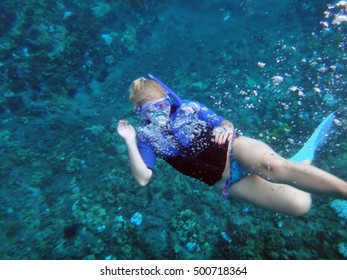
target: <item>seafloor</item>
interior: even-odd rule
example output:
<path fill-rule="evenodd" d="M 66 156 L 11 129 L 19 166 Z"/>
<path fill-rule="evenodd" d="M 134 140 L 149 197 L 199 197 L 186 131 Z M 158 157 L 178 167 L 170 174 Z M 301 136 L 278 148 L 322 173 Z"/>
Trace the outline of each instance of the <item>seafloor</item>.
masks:
<path fill-rule="evenodd" d="M 301 217 L 293 217 L 265 210 L 233 198 L 227 200 L 215 189 L 179 174 L 158 159 L 153 180 L 146 188 L 138 186 L 132 177 L 125 146 L 115 129 L 119 119 L 125 118 L 135 125 L 139 121 L 128 100 L 128 87 L 132 80 L 151 72 L 172 87 L 181 97 L 198 100 L 230 120 L 246 135 L 263 140 L 286 158 L 293 155 L 326 115 L 347 105 L 346 84 L 347 63 L 346 8 L 344 1 L 300 0 L 217 0 L 213 1 L 67 0 L 2 0 L 0 4 L 0 181 L 0 259 L 340 259 L 347 258 L 347 207 L 345 201 L 315 193 L 311 212 Z M 331 138 L 318 152 L 314 164 L 347 181 L 347 155 L 346 126 L 336 121 Z"/>

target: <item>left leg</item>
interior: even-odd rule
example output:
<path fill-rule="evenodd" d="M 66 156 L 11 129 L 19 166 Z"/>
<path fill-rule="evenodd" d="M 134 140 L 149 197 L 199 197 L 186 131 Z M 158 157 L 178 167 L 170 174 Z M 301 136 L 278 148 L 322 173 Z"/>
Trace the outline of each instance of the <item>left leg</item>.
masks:
<path fill-rule="evenodd" d="M 298 216 L 306 214 L 310 210 L 311 204 L 311 197 L 309 193 L 303 191 L 288 185 L 272 183 L 254 174 L 244 178 L 230 187 L 228 191 L 231 197 L 240 198 L 261 207 L 271 210 L 284 213 L 286 214 Z"/>
<path fill-rule="evenodd" d="M 267 145 L 263 142 L 246 137 L 237 137 L 233 143 L 233 154 L 236 160 L 245 168 L 250 172 L 258 175 L 271 182 L 290 185 L 307 192 L 314 192 L 325 193 L 347 198 L 347 182 L 342 180 L 331 174 L 313 166 L 302 163 L 297 163 L 284 159 L 275 152 Z"/>

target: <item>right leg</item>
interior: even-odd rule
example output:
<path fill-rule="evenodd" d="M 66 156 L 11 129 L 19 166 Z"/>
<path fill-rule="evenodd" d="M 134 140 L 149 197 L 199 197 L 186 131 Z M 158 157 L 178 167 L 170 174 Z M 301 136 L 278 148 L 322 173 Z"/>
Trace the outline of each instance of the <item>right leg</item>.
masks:
<path fill-rule="evenodd" d="M 307 213 L 311 206 L 311 198 L 310 194 L 288 185 L 272 183 L 256 175 L 252 175 L 244 178 L 230 187 L 228 191 L 229 195 L 232 197 L 240 198 L 259 206 L 267 209 L 280 212 L 291 215 L 299 216 Z"/>
<path fill-rule="evenodd" d="M 313 166 L 302 163 L 298 163 L 287 160 L 283 158 L 276 153 L 267 145 L 263 142 L 246 137 L 237 137 L 233 143 L 233 154 L 235 159 L 248 171 L 253 174 L 256 174 L 269 181 L 274 183 L 285 184 L 298 188 L 306 192 L 312 192 L 325 193 L 347 198 L 347 182 L 331 174 Z"/>

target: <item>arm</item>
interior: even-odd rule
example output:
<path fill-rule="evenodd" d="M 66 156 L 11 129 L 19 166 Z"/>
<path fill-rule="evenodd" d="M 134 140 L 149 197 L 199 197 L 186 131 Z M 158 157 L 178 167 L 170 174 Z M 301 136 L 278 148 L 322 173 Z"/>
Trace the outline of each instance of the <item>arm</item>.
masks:
<path fill-rule="evenodd" d="M 130 161 L 132 173 L 134 177 L 138 184 L 142 186 L 146 186 L 149 182 L 152 176 L 152 170 L 147 167 L 142 158 L 139 151 L 136 141 L 136 134 L 135 130 L 133 126 L 129 125 L 128 121 L 120 120 L 118 124 L 117 130 L 120 135 L 125 141 Z"/>
<path fill-rule="evenodd" d="M 199 117 L 209 123 L 214 129 L 212 134 L 215 138 L 215 142 L 219 145 L 223 145 L 227 141 L 231 141 L 233 137 L 234 131 L 234 125 L 229 121 L 218 115 L 211 110 L 202 104 L 201 105 L 200 103 L 201 109 L 199 113 Z"/>

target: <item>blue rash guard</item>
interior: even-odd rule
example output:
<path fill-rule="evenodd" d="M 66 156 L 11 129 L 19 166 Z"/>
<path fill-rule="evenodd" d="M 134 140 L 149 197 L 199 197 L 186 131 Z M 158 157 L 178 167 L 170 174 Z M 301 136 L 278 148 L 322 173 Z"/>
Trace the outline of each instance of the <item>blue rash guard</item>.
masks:
<path fill-rule="evenodd" d="M 148 122 L 138 128 L 138 146 L 141 156 L 148 168 L 153 170 L 155 165 L 155 161 L 157 157 L 162 158 L 180 172 L 186 175 L 200 180 L 209 185 L 213 185 L 221 179 L 226 164 L 228 148 L 228 141 L 223 145 L 218 145 L 214 143 L 212 134 L 213 128 L 220 126 L 224 118 L 216 114 L 205 106 L 197 102 L 188 100 L 183 100 L 181 106 L 171 105 L 170 122 L 164 126 L 159 126 Z"/>

